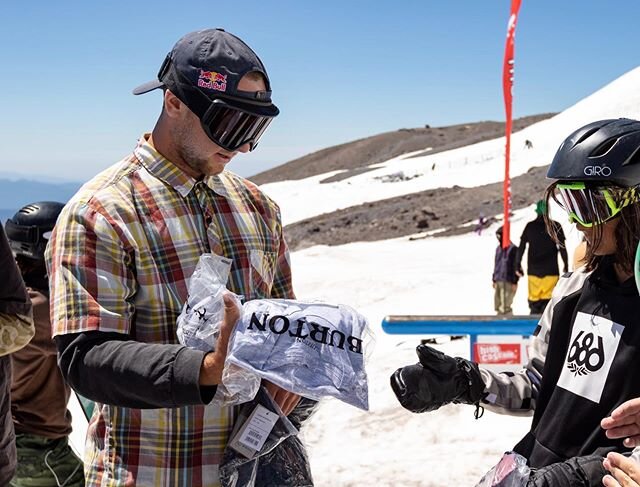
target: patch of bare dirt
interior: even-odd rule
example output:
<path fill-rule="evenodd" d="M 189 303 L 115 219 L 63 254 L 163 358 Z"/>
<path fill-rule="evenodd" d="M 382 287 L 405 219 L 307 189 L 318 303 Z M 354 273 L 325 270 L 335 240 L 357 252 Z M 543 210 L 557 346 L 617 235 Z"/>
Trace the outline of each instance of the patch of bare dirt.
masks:
<path fill-rule="evenodd" d="M 490 219 L 503 212 L 502 182 L 471 188 L 454 187 L 433 189 L 368 203 L 325 214 L 286 226 L 284 230 L 287 241 L 292 251 L 317 244 L 340 245 L 356 241 L 372 241 L 383 240 L 441 229 L 437 236 L 449 236 L 473 231 L 480 214 Z M 548 166 L 531 168 L 527 173 L 512 179 L 512 209 L 524 208 L 541 198 L 548 183 L 545 177 Z"/>

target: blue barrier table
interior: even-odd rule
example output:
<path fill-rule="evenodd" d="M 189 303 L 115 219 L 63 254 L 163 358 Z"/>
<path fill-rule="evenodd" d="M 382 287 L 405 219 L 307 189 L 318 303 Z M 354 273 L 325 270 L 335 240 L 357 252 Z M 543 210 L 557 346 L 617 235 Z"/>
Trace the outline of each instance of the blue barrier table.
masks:
<path fill-rule="evenodd" d="M 473 351 L 478 335 L 511 335 L 530 336 L 534 331 L 540 318 L 540 315 L 509 316 L 493 315 L 465 315 L 451 316 L 447 315 L 433 316 L 390 315 L 385 317 L 382 322 L 382 328 L 385 333 L 397 335 L 422 335 L 426 334 L 433 335 L 468 335 L 470 339 L 470 357 L 473 357 Z"/>

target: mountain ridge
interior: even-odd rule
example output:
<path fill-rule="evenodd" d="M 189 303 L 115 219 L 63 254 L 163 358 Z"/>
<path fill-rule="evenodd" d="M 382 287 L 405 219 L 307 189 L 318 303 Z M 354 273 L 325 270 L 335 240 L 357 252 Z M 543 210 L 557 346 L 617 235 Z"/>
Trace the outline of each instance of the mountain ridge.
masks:
<path fill-rule="evenodd" d="M 297 180 L 334 171 L 343 171 L 339 174 L 328 178 L 322 182 L 334 182 L 367 171 L 369 166 L 380 163 L 401 155 L 419 151 L 423 152 L 428 149 L 428 153 L 433 154 L 504 136 L 504 122 L 490 121 L 481 121 L 440 127 L 404 128 L 394 131 L 378 134 L 322 149 L 247 178 L 259 185 L 286 180 Z M 552 117 L 556 113 L 544 113 L 517 118 L 513 122 L 513 131 L 515 132 L 535 123 Z M 413 158 L 424 154 L 417 153 Z"/>

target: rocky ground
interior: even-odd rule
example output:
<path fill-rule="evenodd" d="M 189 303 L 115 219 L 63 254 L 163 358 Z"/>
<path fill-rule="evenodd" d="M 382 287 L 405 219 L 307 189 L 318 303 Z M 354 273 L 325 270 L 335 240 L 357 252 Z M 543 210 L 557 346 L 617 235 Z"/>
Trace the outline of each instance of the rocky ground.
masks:
<path fill-rule="evenodd" d="M 446 236 L 473 231 L 480 214 L 490 219 L 503 212 L 502 182 L 471 188 L 438 188 L 364 204 L 322 215 L 286 226 L 285 233 L 290 248 L 294 250 L 317 244 L 339 245 L 355 241 L 368 241 L 383 240 L 435 230 L 441 230 L 437 235 Z M 301 179 L 339 169 L 347 170 L 323 182 L 334 181 L 367 171 L 369 166 L 403 154 L 431 147 L 430 154 L 500 137 L 504 132 L 503 122 L 481 122 L 433 128 L 403 129 L 321 150 L 249 178 L 259 184 L 283 180 Z M 535 167 L 527 173 L 512 179 L 513 209 L 525 207 L 540 199 L 546 185 L 545 176 L 547 167 Z M 514 132 L 553 115 L 542 114 L 514 120 Z"/>
<path fill-rule="evenodd" d="M 317 244 L 339 245 L 355 241 L 367 241 L 384 240 L 439 229 L 438 236 L 448 236 L 473 231 L 481 213 L 490 219 L 503 212 L 502 182 L 471 188 L 439 188 L 360 205 L 298 222 L 284 227 L 288 245 L 294 250 Z M 540 198 L 547 184 L 545 177 L 547 166 L 533 168 L 527 173 L 512 179 L 512 209 L 526 207 Z"/>

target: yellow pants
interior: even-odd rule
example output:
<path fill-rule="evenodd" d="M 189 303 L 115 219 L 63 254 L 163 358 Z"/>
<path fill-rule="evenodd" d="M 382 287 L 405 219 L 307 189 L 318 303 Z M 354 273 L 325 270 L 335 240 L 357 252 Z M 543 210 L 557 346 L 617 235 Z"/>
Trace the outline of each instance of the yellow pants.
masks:
<path fill-rule="evenodd" d="M 552 292 L 559 279 L 558 275 L 541 277 L 528 275 L 528 297 L 529 301 L 534 301 L 547 300 L 551 299 Z"/>

